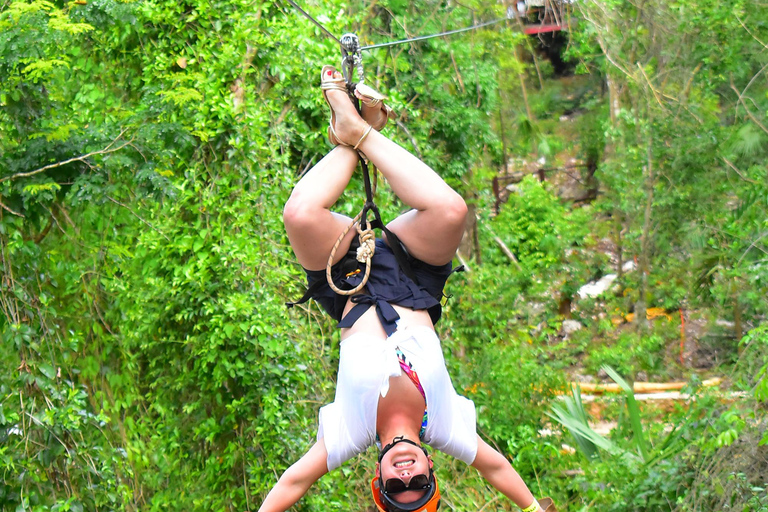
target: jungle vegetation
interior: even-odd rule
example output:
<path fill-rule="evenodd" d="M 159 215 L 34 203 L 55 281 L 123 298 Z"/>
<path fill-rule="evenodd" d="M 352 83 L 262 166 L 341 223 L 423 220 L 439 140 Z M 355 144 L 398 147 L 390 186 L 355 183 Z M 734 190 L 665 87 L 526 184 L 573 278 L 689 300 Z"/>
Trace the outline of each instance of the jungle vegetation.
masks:
<path fill-rule="evenodd" d="M 552 495 L 563 511 L 768 511 L 768 300 L 768 3 L 764 0 L 580 0 L 564 4 L 563 32 L 526 36 L 517 18 L 460 34 L 367 51 L 364 55 L 367 83 L 386 93 L 399 118 L 386 132 L 433 167 L 470 202 L 474 219 L 460 254 L 469 270 L 450 278 L 445 315 L 438 328 L 454 385 L 478 405 L 480 434 L 507 455 L 537 495 Z M 320 67 L 340 62 L 339 46 L 287 2 L 251 0 L 0 0 L 0 509 L 12 511 L 254 511 L 277 478 L 315 440 L 317 409 L 333 397 L 339 338 L 333 323 L 312 303 L 288 311 L 283 304 L 303 294 L 304 277 L 289 248 L 281 220 L 282 206 L 298 176 L 327 152 L 327 112 L 318 87 Z M 371 1 L 306 0 L 300 4 L 332 33 L 356 32 L 365 45 L 400 40 L 504 18 L 511 2 Z M 295 509 L 301 511 L 371 510 L 368 494 L 372 452 L 321 479 Z M 471 469 L 436 453 L 445 511 L 514 510 Z M 692 398 L 660 409 L 622 394 L 589 402 L 568 384 L 580 380 L 615 382 L 683 380 Z M 357 177 L 338 207 L 351 215 L 363 205 L 362 181 Z M 615 273 L 614 286 L 598 297 L 580 297 L 581 286 Z M 494 193 L 493 179 L 518 173 L 525 175 L 500 201 Z M 381 183 L 376 197 L 385 219 L 402 208 Z M 589 193 L 575 201 L 562 191 L 568 173 Z M 599 419 L 616 423 L 608 435 L 591 430 Z M 711 376 L 724 379 L 716 389 L 700 385 Z"/>

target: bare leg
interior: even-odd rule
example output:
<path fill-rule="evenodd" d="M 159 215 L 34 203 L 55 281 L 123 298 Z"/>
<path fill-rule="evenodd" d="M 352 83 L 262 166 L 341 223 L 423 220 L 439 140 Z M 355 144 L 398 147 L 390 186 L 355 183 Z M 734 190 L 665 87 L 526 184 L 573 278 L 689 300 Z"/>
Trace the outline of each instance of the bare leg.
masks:
<path fill-rule="evenodd" d="M 453 258 L 462 237 L 467 208 L 462 198 L 441 179 L 432 169 L 406 150 L 373 129 L 359 148 L 382 173 L 398 197 L 413 209 L 389 223 L 388 227 L 401 239 L 412 255 L 429 264 L 440 265 L 447 263 Z M 366 129 L 366 124 L 360 117 L 344 92 L 340 91 L 328 91 L 328 97 L 336 113 L 335 133 L 343 142 L 356 144 Z"/>
<path fill-rule="evenodd" d="M 295 187 L 284 208 L 283 218 L 289 240 L 300 264 L 308 270 L 321 270 L 325 268 L 333 246 L 344 229 L 352 221 L 347 217 L 329 210 L 342 194 L 357 165 L 358 159 L 357 152 L 348 147 L 338 146 L 307 172 Z M 345 255 L 353 238 L 357 233 L 353 228 L 338 249 L 334 263 L 338 261 Z"/>
<path fill-rule="evenodd" d="M 464 230 L 467 208 L 463 198 L 446 184 L 432 169 L 406 150 L 378 132 L 372 131 L 360 148 L 385 177 L 396 195 L 407 205 L 413 209 L 399 216 L 388 224 L 388 228 L 400 238 L 412 255 L 429 264 L 442 265 L 452 260 L 460 243 Z"/>

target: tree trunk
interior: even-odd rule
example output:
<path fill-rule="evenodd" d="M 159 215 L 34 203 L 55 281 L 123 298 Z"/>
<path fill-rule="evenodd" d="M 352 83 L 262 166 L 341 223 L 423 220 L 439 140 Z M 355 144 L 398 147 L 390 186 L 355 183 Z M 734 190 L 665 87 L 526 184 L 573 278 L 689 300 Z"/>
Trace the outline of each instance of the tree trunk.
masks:
<path fill-rule="evenodd" d="M 615 244 L 616 242 L 617 264 L 617 279 L 621 284 L 622 280 L 624 271 L 623 270 L 624 261 L 623 246 L 623 222 L 617 222 L 616 231 Z"/>
<path fill-rule="evenodd" d="M 742 309 L 740 304 L 738 295 L 735 295 L 734 298 L 733 310 L 734 314 L 734 328 L 735 334 L 737 341 L 740 341 L 743 336 L 742 313 Z"/>
<path fill-rule="evenodd" d="M 525 79 L 524 73 L 522 71 L 518 73 L 518 77 L 520 82 L 522 94 L 527 116 L 530 123 L 533 124 L 534 118 L 529 104 Z M 522 62 L 522 59 L 520 58 L 518 48 L 516 48 L 515 53 L 518 62 Z"/>
<path fill-rule="evenodd" d="M 466 256 L 468 260 L 474 260 L 477 264 L 481 264 L 480 252 L 478 245 L 476 206 L 475 203 L 476 198 L 468 198 L 467 204 L 468 212 L 465 222 L 464 235 L 460 243 L 459 252 Z"/>
<path fill-rule="evenodd" d="M 639 291 L 639 297 L 635 307 L 635 320 L 636 324 L 640 330 L 645 330 L 646 326 L 646 298 L 648 286 L 648 278 L 650 251 L 650 231 L 652 220 L 652 209 L 654 189 L 654 173 L 652 157 L 652 136 L 649 132 L 647 147 L 647 160 L 645 181 L 646 197 L 643 226 L 641 238 L 641 249 L 639 261 L 640 282 Z"/>
<path fill-rule="evenodd" d="M 502 88 L 501 86 L 502 80 L 499 79 L 499 74 L 502 72 L 497 73 L 497 88 L 499 99 L 499 106 L 498 110 L 499 122 L 499 129 L 502 146 L 502 153 L 504 161 L 504 169 L 505 175 L 509 173 L 508 164 L 507 147 L 504 126 L 504 121 L 502 113 L 503 106 L 504 104 L 502 96 Z"/>
<path fill-rule="evenodd" d="M 617 85 L 615 81 L 611 79 L 610 74 L 606 74 L 606 81 L 608 86 L 609 96 L 609 110 L 610 114 L 611 124 L 615 126 L 617 119 L 617 115 L 620 109 L 619 94 L 618 95 Z"/>

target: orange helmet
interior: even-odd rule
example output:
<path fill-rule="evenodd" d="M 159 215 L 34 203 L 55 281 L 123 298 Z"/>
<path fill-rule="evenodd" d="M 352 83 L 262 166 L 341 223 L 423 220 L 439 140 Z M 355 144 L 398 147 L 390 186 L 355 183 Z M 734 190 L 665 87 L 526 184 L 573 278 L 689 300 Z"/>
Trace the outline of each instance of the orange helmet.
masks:
<path fill-rule="evenodd" d="M 375 503 L 379 512 L 435 512 L 439 509 L 441 498 L 437 482 L 432 470 L 430 470 L 429 479 L 430 485 L 426 493 L 422 498 L 410 503 L 404 503 L 398 502 L 392 499 L 381 490 L 382 481 L 380 476 L 374 477 L 371 483 L 371 489 Z"/>

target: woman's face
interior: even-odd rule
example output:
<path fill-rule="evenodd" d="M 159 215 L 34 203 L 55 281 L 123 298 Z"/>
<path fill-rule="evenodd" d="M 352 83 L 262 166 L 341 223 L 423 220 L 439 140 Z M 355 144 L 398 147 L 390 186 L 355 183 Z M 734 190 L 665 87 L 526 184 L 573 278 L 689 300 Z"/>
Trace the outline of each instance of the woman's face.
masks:
<path fill-rule="evenodd" d="M 390 479 L 395 478 L 402 480 L 406 485 L 410 484 L 412 477 L 419 474 L 429 476 L 429 471 L 432 466 L 432 462 L 420 447 L 407 443 L 398 443 L 386 452 L 380 463 L 379 471 L 384 484 Z M 409 490 L 401 493 L 389 495 L 392 500 L 402 503 L 410 503 L 424 496 L 427 491 L 423 490 Z"/>

